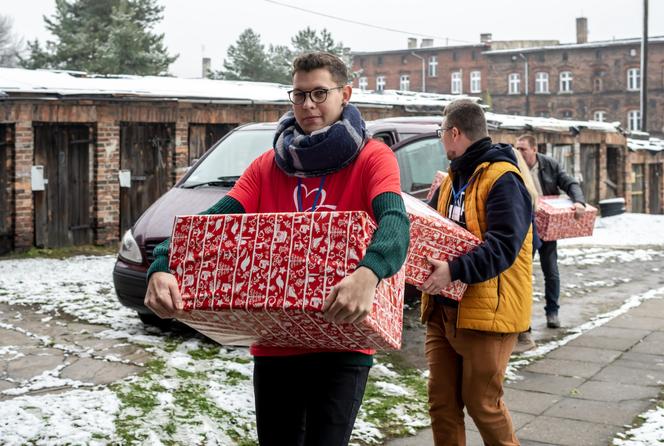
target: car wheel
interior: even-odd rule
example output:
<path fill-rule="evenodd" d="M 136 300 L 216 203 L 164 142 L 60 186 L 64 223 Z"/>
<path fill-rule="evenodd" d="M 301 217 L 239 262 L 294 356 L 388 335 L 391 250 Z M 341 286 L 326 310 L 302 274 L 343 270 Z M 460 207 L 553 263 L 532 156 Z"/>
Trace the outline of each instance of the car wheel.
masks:
<path fill-rule="evenodd" d="M 150 314 L 138 312 L 138 316 L 142 322 L 146 325 L 153 326 L 158 328 L 162 330 L 166 330 L 170 329 L 170 324 L 171 326 L 172 319 L 163 319 L 154 314 Z"/>

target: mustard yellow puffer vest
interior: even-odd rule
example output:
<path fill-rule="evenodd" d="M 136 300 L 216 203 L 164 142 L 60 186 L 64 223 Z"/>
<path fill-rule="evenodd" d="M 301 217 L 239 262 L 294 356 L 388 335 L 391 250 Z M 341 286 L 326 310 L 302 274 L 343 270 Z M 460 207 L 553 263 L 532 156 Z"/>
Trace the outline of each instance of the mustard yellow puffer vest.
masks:
<path fill-rule="evenodd" d="M 496 277 L 480 283 L 469 285 L 459 305 L 457 328 L 461 328 L 504 333 L 513 333 L 526 331 L 530 324 L 532 299 L 532 227 L 531 225 L 516 260 L 511 266 Z M 465 219 L 468 230 L 482 240 L 487 227 L 486 216 L 486 201 L 489 193 L 494 184 L 500 177 L 508 172 L 513 172 L 520 176 L 518 168 L 507 162 L 490 163 L 486 162 L 479 165 L 475 170 L 465 195 Z M 446 216 L 450 199 L 453 176 L 451 172 L 441 185 L 437 211 Z M 433 309 L 433 300 L 427 294 L 423 294 L 421 312 L 423 322 L 427 321 Z"/>

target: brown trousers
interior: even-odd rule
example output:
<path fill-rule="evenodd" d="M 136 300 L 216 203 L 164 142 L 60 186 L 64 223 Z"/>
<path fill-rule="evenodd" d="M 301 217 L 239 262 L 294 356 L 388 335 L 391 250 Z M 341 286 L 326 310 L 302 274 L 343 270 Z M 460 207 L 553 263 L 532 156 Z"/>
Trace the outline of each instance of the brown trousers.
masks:
<path fill-rule="evenodd" d="M 508 361 L 517 339 L 518 333 L 496 333 L 456 328 L 457 312 L 456 308 L 436 303 L 427 325 L 425 348 L 430 373 L 428 385 L 429 399 L 429 407 L 435 446 L 465 446 L 466 440 L 463 408 L 465 407 L 477 426 L 486 446 L 519 445 L 514 430 L 510 414 L 502 399 L 503 393 L 503 380 Z"/>

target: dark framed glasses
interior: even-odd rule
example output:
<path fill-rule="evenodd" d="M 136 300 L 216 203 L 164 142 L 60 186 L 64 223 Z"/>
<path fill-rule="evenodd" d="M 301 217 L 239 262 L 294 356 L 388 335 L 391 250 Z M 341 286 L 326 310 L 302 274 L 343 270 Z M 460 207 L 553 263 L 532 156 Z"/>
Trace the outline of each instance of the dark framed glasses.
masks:
<path fill-rule="evenodd" d="M 324 103 L 328 96 L 328 92 L 335 90 L 341 89 L 344 87 L 342 86 L 331 88 L 317 88 L 309 91 L 297 90 L 297 89 L 288 91 L 289 101 L 295 105 L 301 105 L 306 101 L 306 97 L 309 96 L 310 100 L 314 103 Z"/>

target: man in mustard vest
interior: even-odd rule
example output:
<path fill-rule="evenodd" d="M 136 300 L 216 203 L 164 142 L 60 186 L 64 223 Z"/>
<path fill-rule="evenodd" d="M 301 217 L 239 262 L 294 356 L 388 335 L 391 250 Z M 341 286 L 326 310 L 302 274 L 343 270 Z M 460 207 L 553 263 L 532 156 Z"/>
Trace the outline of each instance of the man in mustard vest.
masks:
<path fill-rule="evenodd" d="M 482 243 L 474 250 L 449 262 L 429 259 L 435 270 L 422 285 L 422 321 L 427 324 L 425 348 L 429 367 L 429 406 L 435 445 L 465 445 L 464 406 L 477 426 L 486 445 L 519 445 L 509 412 L 503 401 L 503 380 L 509 358 L 519 334 L 527 329 L 530 323 L 532 283 L 532 258 L 531 199 L 519 173 L 516 158 L 510 145 L 493 144 L 488 135 L 485 116 L 481 107 L 469 100 L 457 100 L 447 106 L 439 133 L 451 164 L 448 176 L 431 201 L 441 214 L 453 220 L 481 239 Z M 440 291 L 455 279 L 469 285 L 460 302 L 440 296 Z"/>

